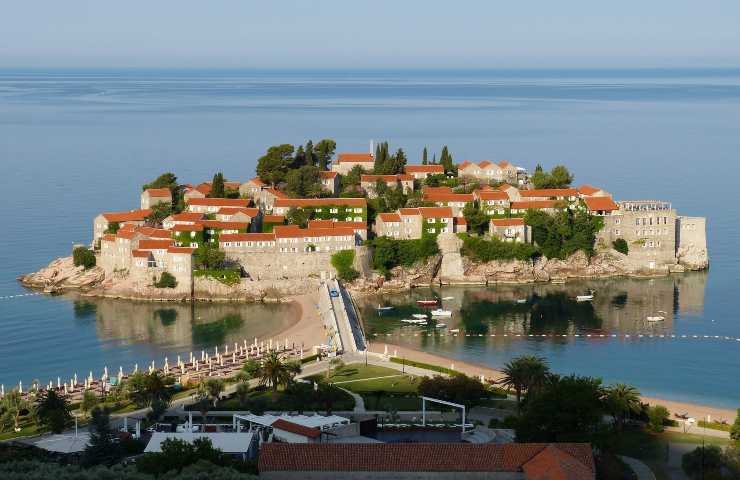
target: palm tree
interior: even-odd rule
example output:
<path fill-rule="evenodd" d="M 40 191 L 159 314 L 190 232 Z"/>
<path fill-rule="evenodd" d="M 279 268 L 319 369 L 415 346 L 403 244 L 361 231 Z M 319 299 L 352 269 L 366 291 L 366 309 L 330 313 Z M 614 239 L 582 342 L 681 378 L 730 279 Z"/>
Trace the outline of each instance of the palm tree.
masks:
<path fill-rule="evenodd" d="M 293 362 L 288 363 L 283 361 L 276 352 L 271 352 L 264 360 L 259 373 L 261 385 L 267 385 L 271 387 L 273 394 L 276 393 L 280 385 L 288 385 L 301 370 L 300 364 Z"/>
<path fill-rule="evenodd" d="M 616 430 L 621 430 L 626 419 L 632 414 L 639 413 L 641 407 L 640 398 L 640 393 L 634 386 L 618 383 L 611 386 L 606 389 L 604 399 L 606 407 L 613 417 Z"/>
<path fill-rule="evenodd" d="M 224 388 L 224 384 L 223 380 L 214 378 L 209 378 L 205 383 L 205 388 L 208 398 L 213 401 L 213 406 L 215 408 L 222 392 L 223 392 Z"/>
<path fill-rule="evenodd" d="M 533 391 L 542 386 L 545 382 L 549 373 L 549 368 L 545 360 L 541 357 L 525 355 L 515 358 L 506 364 L 503 370 L 504 377 L 501 382 L 503 386 L 514 389 L 517 401 L 517 406 L 520 407 L 523 393 Z"/>
<path fill-rule="evenodd" d="M 245 382 L 240 382 L 236 388 L 236 397 L 238 400 L 240 407 L 242 407 L 247 404 L 249 392 L 250 392 L 249 384 Z"/>
<path fill-rule="evenodd" d="M 4 431 L 8 426 L 12 425 L 14 432 L 20 432 L 20 419 L 23 413 L 29 411 L 30 405 L 28 401 L 24 399 L 22 395 L 18 389 L 13 389 L 4 396 L 0 402 L 0 431 Z"/>

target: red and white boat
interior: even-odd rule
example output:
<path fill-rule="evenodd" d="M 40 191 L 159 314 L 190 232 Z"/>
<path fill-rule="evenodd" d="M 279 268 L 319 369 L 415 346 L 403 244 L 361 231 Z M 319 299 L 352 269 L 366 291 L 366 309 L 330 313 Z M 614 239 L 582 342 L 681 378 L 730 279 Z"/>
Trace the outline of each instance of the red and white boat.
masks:
<path fill-rule="evenodd" d="M 432 299 L 428 300 L 427 299 L 423 300 L 418 300 L 416 301 L 417 305 L 424 306 L 436 306 L 438 302 L 436 299 Z"/>

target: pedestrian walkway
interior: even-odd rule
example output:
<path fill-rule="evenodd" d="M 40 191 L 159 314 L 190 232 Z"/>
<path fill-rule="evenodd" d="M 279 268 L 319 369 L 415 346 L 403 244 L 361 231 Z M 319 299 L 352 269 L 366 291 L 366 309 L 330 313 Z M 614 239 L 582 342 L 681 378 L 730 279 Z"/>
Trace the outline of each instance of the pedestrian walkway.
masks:
<path fill-rule="evenodd" d="M 375 377 L 357 379 L 335 382 L 331 383 L 335 385 L 367 381 L 383 379 L 401 377 L 406 376 L 406 374 L 394 374 L 396 375 L 391 375 Z"/>
<path fill-rule="evenodd" d="M 358 394 L 348 390 L 341 387 L 336 387 L 353 397 L 355 404 L 354 408 L 353 413 L 357 414 L 360 413 L 366 413 L 366 408 L 364 403 L 364 399 Z"/>
<path fill-rule="evenodd" d="M 631 457 L 620 456 L 621 460 L 629 466 L 636 475 L 638 480 L 656 480 L 655 476 L 651 469 L 642 461 Z"/>

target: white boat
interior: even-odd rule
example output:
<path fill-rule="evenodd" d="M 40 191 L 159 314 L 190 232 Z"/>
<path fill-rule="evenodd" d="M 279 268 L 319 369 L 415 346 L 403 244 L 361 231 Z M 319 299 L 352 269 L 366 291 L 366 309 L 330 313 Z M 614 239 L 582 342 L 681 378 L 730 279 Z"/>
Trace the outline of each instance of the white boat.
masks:
<path fill-rule="evenodd" d="M 647 316 L 647 318 L 646 318 L 648 322 L 657 322 L 664 321 L 666 317 L 662 316 Z"/>
<path fill-rule="evenodd" d="M 436 309 L 431 311 L 431 315 L 434 317 L 451 317 L 452 313 L 451 311 L 440 309 Z"/>
<path fill-rule="evenodd" d="M 412 318 L 413 317 L 417 319 L 427 319 L 427 315 L 425 314 L 412 314 Z"/>
<path fill-rule="evenodd" d="M 384 306 L 378 305 L 376 308 L 376 310 L 381 311 L 386 311 L 391 310 L 395 307 L 389 306 Z"/>
<path fill-rule="evenodd" d="M 580 302 L 591 301 L 592 301 L 594 297 L 593 294 L 588 294 L 590 295 L 580 295 L 576 296 L 576 301 Z"/>
<path fill-rule="evenodd" d="M 523 304 L 527 302 L 527 299 L 518 299 L 517 298 L 516 303 L 520 304 Z"/>
<path fill-rule="evenodd" d="M 406 323 L 416 323 L 416 320 L 412 319 L 402 319 L 401 322 Z"/>
<path fill-rule="evenodd" d="M 444 323 L 437 323 L 436 326 L 436 328 L 445 328 L 447 325 Z"/>
<path fill-rule="evenodd" d="M 459 333 L 459 329 L 450 329 L 449 332 L 452 333 Z"/>
<path fill-rule="evenodd" d="M 454 300 L 454 297 L 442 297 L 442 300 L 448 301 L 449 300 Z"/>

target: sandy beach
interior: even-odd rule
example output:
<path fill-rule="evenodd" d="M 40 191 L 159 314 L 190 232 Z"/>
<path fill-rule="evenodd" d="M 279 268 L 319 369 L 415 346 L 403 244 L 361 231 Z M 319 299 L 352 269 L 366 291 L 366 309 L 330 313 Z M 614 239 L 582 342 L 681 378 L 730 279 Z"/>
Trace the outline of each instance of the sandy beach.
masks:
<path fill-rule="evenodd" d="M 474 363 L 451 359 L 438 355 L 420 351 L 386 342 L 380 342 L 376 341 L 369 345 L 371 352 L 383 353 L 387 344 L 389 354 L 421 362 L 434 364 L 454 369 L 470 376 L 478 376 L 483 375 L 489 379 L 499 380 L 503 377 L 501 371 Z M 738 413 L 734 410 L 676 401 L 661 398 L 642 396 L 642 401 L 651 405 L 659 404 L 665 406 L 671 413 L 672 418 L 674 413 L 683 414 L 699 419 L 706 419 L 707 415 L 711 415 L 711 420 L 725 421 L 732 423 Z"/>
<path fill-rule="evenodd" d="M 309 350 L 313 347 L 326 343 L 326 338 L 324 326 L 320 320 L 316 306 L 316 294 L 305 294 L 290 298 L 291 304 L 298 310 L 297 314 L 298 320 L 295 324 L 280 332 L 275 334 L 274 337 L 279 339 L 288 338 L 290 342 L 295 342 L 296 345 L 302 345 L 304 350 Z"/>

